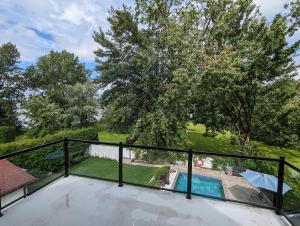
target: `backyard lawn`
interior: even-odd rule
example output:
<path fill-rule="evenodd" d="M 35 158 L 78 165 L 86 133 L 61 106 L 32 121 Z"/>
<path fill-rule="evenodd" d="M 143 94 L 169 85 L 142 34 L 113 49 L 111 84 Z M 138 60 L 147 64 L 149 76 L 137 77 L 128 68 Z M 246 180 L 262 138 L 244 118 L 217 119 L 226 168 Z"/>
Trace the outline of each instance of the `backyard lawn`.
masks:
<path fill-rule="evenodd" d="M 197 125 L 189 124 L 187 132 L 187 143 L 188 147 L 191 147 L 196 150 L 203 151 L 215 152 L 230 153 L 236 153 L 239 149 L 239 145 L 234 145 L 230 144 L 231 133 L 227 132 L 223 134 L 218 134 L 215 138 L 204 136 L 205 128 L 203 125 Z M 259 152 L 261 156 L 279 158 L 280 156 L 284 156 L 287 160 L 296 165 L 300 166 L 300 150 L 285 148 L 278 147 L 265 144 L 266 143 L 256 141 L 252 141 L 251 144 L 256 145 Z"/>
<path fill-rule="evenodd" d="M 123 142 L 124 144 L 126 141 L 127 136 L 128 138 L 128 134 L 121 134 L 113 133 L 102 130 L 98 133 L 98 137 L 99 141 L 115 143 Z"/>
<path fill-rule="evenodd" d="M 219 152 L 224 153 L 235 153 L 239 150 L 239 146 L 230 144 L 231 133 L 228 130 L 227 132 L 218 134 L 216 137 L 208 137 L 203 135 L 205 131 L 205 126 L 200 124 L 196 125 L 190 123 L 187 128 L 186 134 L 185 136 L 187 147 L 190 147 L 197 151 Z M 252 141 L 251 143 L 256 145 L 259 151 L 261 156 L 263 156 L 279 158 L 280 155 L 285 156 L 287 160 L 296 165 L 300 167 L 300 150 L 285 148 L 277 147 L 268 145 L 262 142 Z M 99 141 L 116 142 L 114 143 L 122 142 L 126 142 L 127 134 L 119 134 L 108 132 L 102 129 L 99 133 Z"/>
<path fill-rule="evenodd" d="M 71 172 L 82 175 L 102 178 L 113 179 L 118 180 L 118 162 L 114 160 L 98 158 L 89 158 L 81 162 L 71 168 Z M 137 166 L 133 165 L 123 164 L 123 181 L 130 182 L 140 184 L 149 185 L 149 182 L 158 168 L 152 167 Z"/>

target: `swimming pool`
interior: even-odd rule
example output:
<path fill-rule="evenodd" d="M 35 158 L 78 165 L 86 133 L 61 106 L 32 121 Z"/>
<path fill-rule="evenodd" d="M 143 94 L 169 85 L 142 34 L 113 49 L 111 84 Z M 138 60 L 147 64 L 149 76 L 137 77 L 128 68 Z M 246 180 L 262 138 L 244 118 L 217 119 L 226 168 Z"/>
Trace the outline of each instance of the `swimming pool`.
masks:
<path fill-rule="evenodd" d="M 196 175 L 192 174 L 192 193 L 209 196 L 212 197 L 221 198 L 225 198 L 224 193 L 224 192 L 221 180 L 214 178 L 204 176 Z M 174 190 L 181 191 L 187 191 L 187 174 L 185 173 L 179 173 L 174 189 Z"/>

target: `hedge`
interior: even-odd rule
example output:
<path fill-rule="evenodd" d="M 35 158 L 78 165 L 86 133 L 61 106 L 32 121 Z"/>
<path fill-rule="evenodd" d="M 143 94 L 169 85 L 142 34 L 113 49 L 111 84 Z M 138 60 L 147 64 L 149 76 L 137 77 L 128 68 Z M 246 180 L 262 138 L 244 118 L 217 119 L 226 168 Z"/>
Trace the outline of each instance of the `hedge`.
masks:
<path fill-rule="evenodd" d="M 13 126 L 0 126 L 0 143 L 4 143 L 13 141 L 15 140 L 16 132 L 16 128 Z"/>
<path fill-rule="evenodd" d="M 30 152 L 13 157 L 8 159 L 8 160 L 12 162 L 18 166 L 25 169 L 34 176 L 39 178 L 43 175 L 49 173 L 61 171 L 64 167 L 63 142 L 58 144 L 53 145 Z M 82 129 L 74 130 L 69 130 L 61 131 L 55 134 L 46 136 L 41 138 L 30 139 L 26 139 L 18 141 L 2 144 L 0 144 L 0 155 L 6 154 L 39 145 L 62 139 L 66 137 L 71 138 L 76 138 L 86 140 L 97 140 L 97 134 L 98 130 L 95 128 L 86 128 Z M 69 142 L 69 148 L 71 164 L 73 159 L 77 161 L 80 158 L 84 158 L 84 153 L 87 148 L 90 145 L 76 142 Z"/>

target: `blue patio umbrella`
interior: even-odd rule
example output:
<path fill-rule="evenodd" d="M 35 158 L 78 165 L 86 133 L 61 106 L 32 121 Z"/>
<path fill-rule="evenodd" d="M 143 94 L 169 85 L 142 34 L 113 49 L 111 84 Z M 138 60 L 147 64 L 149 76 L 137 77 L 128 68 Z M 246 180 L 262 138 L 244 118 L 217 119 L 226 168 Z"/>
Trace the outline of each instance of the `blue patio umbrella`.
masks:
<path fill-rule="evenodd" d="M 277 192 L 277 190 L 278 178 L 272 175 L 262 173 L 254 171 L 248 170 L 240 174 L 241 176 L 245 178 L 248 182 L 257 187 L 261 188 L 275 192 Z M 290 190 L 292 188 L 285 183 L 283 183 L 283 194 L 284 194 Z"/>

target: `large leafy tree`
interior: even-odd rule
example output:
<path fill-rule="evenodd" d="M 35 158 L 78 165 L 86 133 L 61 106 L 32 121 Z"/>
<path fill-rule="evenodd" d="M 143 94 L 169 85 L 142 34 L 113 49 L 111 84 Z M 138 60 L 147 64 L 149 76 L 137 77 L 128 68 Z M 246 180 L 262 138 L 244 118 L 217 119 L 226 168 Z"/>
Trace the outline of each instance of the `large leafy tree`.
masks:
<path fill-rule="evenodd" d="M 289 33 L 289 29 L 286 19 L 280 15 L 275 16 L 270 26 L 264 17 L 260 16 L 252 0 L 239 0 L 237 1 L 205 1 L 204 14 L 206 18 L 208 30 L 204 37 L 205 43 L 205 56 L 202 62 L 205 66 L 199 79 L 195 90 L 200 89 L 213 101 L 209 102 L 215 106 L 214 111 L 224 117 L 228 119 L 229 126 L 238 134 L 241 146 L 247 144 L 250 139 L 254 119 L 259 111 L 259 104 L 273 88 L 273 85 L 277 84 L 278 80 L 284 80 L 293 76 L 296 68 L 293 58 L 299 46 L 299 42 L 289 45 L 286 38 Z M 284 103 L 277 102 L 279 105 Z"/>
<path fill-rule="evenodd" d="M 23 96 L 22 75 L 18 66 L 18 62 L 20 57 L 20 54 L 15 45 L 11 43 L 6 43 L 0 46 L 0 125 L 19 126 L 19 123 L 17 117 L 17 104 Z"/>
<path fill-rule="evenodd" d="M 153 0 L 149 1 L 139 0 L 136 4 L 135 10 L 125 7 L 121 9 L 112 9 L 108 20 L 111 26 L 110 30 L 105 33 L 102 29 L 94 33 L 94 39 L 101 46 L 95 53 L 97 57 L 96 60 L 98 64 L 97 69 L 102 74 L 98 81 L 101 86 L 106 88 L 102 96 L 102 103 L 104 107 L 104 118 L 108 121 L 111 128 L 115 130 L 127 131 L 131 134 L 128 141 L 157 146 L 176 146 L 182 142 L 181 136 L 185 126 L 188 115 L 188 104 L 190 93 L 191 75 L 193 71 L 193 59 L 189 54 L 193 47 L 189 44 L 193 41 L 188 34 L 191 30 L 194 20 L 191 14 L 184 15 L 181 2 L 168 0 L 162 1 Z M 180 16 L 176 9 L 182 9 Z"/>
<path fill-rule="evenodd" d="M 97 90 L 95 85 L 90 82 L 78 83 L 72 86 L 71 85 L 65 86 L 65 101 L 66 105 L 62 108 L 47 96 L 35 95 L 26 100 L 23 105 L 25 107 L 31 129 L 28 134 L 42 136 L 66 128 L 86 127 L 92 125 L 96 122 L 97 110 L 99 108 Z"/>
<path fill-rule="evenodd" d="M 66 106 L 66 91 L 65 87 L 69 85 L 74 85 L 79 82 L 80 83 L 86 82 L 89 77 L 89 71 L 85 69 L 85 65 L 79 62 L 79 59 L 73 54 L 64 50 L 60 52 L 50 51 L 50 53 L 39 58 L 36 64 L 28 67 L 26 71 L 26 77 L 28 82 L 28 86 L 34 94 L 40 95 L 48 98 L 60 107 L 64 109 Z"/>
<path fill-rule="evenodd" d="M 98 105 L 97 100 L 97 88 L 89 80 L 90 72 L 85 69 L 85 65 L 79 62 L 78 58 L 73 54 L 66 51 L 59 52 L 51 51 L 50 53 L 39 58 L 38 62 L 34 65 L 28 67 L 25 74 L 31 91 L 30 97 L 25 101 L 23 105 L 26 109 L 26 113 L 30 121 L 30 125 L 32 129 L 30 132 L 34 135 L 43 135 L 54 132 L 61 129 L 67 128 L 88 126 L 94 123 Z"/>

